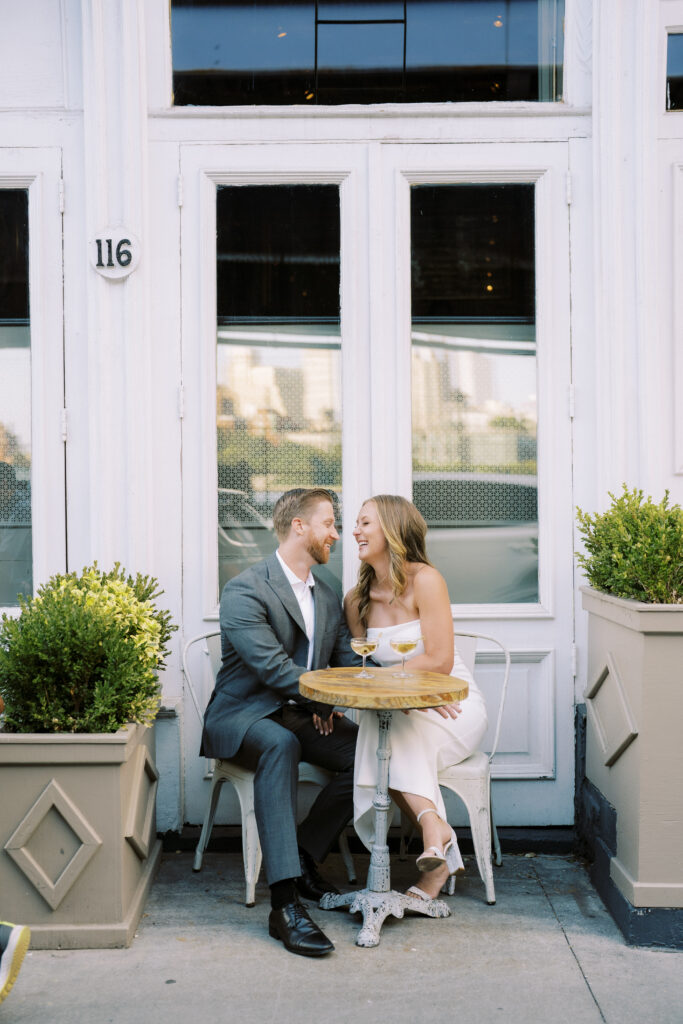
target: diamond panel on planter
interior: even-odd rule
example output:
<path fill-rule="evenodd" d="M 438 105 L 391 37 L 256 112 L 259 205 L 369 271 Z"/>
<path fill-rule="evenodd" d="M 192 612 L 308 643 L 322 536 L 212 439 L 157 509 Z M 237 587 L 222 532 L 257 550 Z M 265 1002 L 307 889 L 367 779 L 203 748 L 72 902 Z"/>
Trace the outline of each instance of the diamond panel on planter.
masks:
<path fill-rule="evenodd" d="M 5 850 L 53 910 L 57 908 L 103 842 L 76 805 L 53 778 L 43 791 L 5 845 Z M 66 864 L 62 867 L 53 847 L 54 839 L 60 839 L 68 857 Z"/>
<path fill-rule="evenodd" d="M 131 790 L 131 801 L 129 806 L 126 827 L 126 839 L 142 861 L 148 857 L 159 775 L 147 748 L 140 746 L 135 753 L 134 784 Z"/>

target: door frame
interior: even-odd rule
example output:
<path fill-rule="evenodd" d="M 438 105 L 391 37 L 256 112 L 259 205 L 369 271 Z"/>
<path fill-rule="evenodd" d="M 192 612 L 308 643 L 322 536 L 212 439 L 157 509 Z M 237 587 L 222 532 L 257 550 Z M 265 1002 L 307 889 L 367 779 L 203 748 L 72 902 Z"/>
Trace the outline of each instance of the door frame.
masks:
<path fill-rule="evenodd" d="M 361 500 L 376 492 L 412 493 L 410 416 L 397 413 L 410 409 L 410 185 L 421 183 L 531 183 L 536 193 L 537 376 L 542 384 L 538 394 L 539 560 L 539 604 L 454 606 L 456 620 L 486 620 L 485 632 L 493 632 L 511 649 L 513 665 L 509 702 L 494 774 L 508 797 L 496 815 L 501 824 L 568 824 L 573 818 L 574 678 L 572 669 L 573 619 L 573 547 L 572 454 L 569 391 L 571 380 L 568 192 L 569 142 L 422 143 L 363 141 L 359 142 L 181 144 L 180 164 L 184 199 L 181 214 L 181 269 L 183 381 L 183 596 L 186 635 L 195 635 L 217 624 L 216 456 L 215 449 L 216 342 L 215 195 L 218 184 L 339 184 L 341 205 L 341 275 L 343 530 L 349 539 Z M 188 804 L 198 818 L 205 801 L 198 761 L 187 777 Z M 187 701 L 186 750 L 189 764 L 199 747 L 199 722 Z M 355 580 L 357 557 L 348 542 L 343 557 L 345 588 Z M 485 656 L 481 678 L 495 686 L 496 658 Z M 212 683 L 207 679 L 200 700 L 208 700 Z M 234 808 L 223 813 L 224 820 L 236 820 Z"/>

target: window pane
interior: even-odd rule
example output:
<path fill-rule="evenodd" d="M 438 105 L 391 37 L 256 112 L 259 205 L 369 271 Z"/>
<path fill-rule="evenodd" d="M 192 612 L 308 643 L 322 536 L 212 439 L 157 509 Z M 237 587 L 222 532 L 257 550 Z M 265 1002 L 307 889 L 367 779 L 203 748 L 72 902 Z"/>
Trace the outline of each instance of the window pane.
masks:
<path fill-rule="evenodd" d="M 667 44 L 667 89 L 666 106 L 667 110 L 678 110 L 683 109 L 683 34 L 669 34 Z"/>
<path fill-rule="evenodd" d="M 536 458 L 536 380 L 534 296 L 534 238 L 533 185 L 447 185 L 413 187 L 411 193 L 412 259 L 412 385 L 413 499 L 429 525 L 428 552 L 448 582 L 451 601 L 462 604 L 532 602 L 538 601 L 538 532 Z"/>
<path fill-rule="evenodd" d="M 28 196 L 25 190 L 0 190 L 0 606 L 17 605 L 17 594 L 30 594 L 32 590 L 31 482 L 31 413 L 28 257 Z"/>
<path fill-rule="evenodd" d="M 217 191 L 218 324 L 217 343 L 218 532 L 220 589 L 231 578 L 278 547 L 271 520 L 273 505 L 283 491 L 298 486 L 324 486 L 341 496 L 341 358 L 339 306 L 340 194 L 336 186 L 225 186 Z M 341 540 L 331 555 L 328 565 L 315 570 L 341 593 Z"/>
<path fill-rule="evenodd" d="M 249 2 L 245 0 L 171 0 L 175 105 L 312 104 L 518 100 L 556 101 L 562 98 L 563 0 L 425 0 L 318 3 L 307 0 Z"/>

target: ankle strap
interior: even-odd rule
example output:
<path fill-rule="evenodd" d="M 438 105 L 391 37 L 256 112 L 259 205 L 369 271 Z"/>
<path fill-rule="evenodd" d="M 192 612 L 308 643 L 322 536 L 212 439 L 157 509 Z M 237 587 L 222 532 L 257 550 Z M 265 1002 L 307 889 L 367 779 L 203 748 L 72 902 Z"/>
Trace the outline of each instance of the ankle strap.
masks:
<path fill-rule="evenodd" d="M 419 823 L 422 816 L 427 813 L 433 813 L 440 817 L 438 811 L 434 808 L 426 808 L 417 814 L 416 820 Z"/>

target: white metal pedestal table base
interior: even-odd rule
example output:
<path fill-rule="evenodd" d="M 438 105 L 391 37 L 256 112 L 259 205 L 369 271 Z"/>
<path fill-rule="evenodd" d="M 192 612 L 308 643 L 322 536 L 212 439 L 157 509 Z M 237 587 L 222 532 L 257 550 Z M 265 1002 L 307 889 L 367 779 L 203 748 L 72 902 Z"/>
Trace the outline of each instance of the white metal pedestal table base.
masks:
<path fill-rule="evenodd" d="M 406 911 L 417 913 L 434 918 L 444 918 L 450 916 L 450 909 L 444 901 L 436 899 L 427 901 L 392 890 L 387 892 L 377 892 L 367 888 L 354 893 L 336 894 L 328 893 L 321 898 L 319 905 L 321 909 L 330 910 L 348 906 L 350 913 L 362 913 L 363 923 L 356 940 L 357 945 L 363 947 L 373 947 L 379 945 L 381 927 L 385 919 L 391 915 L 397 918 L 403 918 Z"/>

